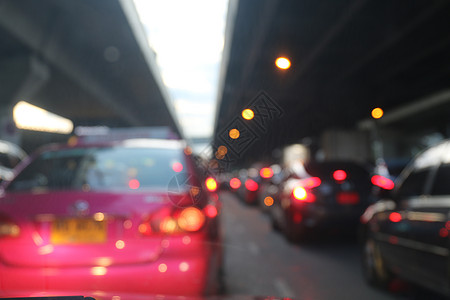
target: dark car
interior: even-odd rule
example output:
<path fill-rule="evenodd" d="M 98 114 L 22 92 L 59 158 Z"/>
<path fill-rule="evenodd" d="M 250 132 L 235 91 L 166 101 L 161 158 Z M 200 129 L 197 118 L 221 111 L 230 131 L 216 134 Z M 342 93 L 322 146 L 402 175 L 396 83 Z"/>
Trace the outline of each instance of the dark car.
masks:
<path fill-rule="evenodd" d="M 297 165 L 296 170 L 281 185 L 278 193 L 273 196 L 274 204 L 270 212 L 275 229 L 281 229 L 289 240 L 294 241 L 298 240 L 313 232 L 320 230 L 345 230 L 356 231 L 360 216 L 373 200 L 371 195 L 372 187 L 370 170 L 354 162 L 327 161 L 329 162 L 311 162 Z"/>
<path fill-rule="evenodd" d="M 364 275 L 369 283 L 380 286 L 386 286 L 390 283 L 393 276 L 397 276 L 450 297 L 450 283 L 449 236 L 450 224 L 449 220 L 450 206 L 450 142 L 446 141 L 423 152 L 419 155 L 409 164 L 398 178 L 395 188 L 388 198 L 380 201 L 368 207 L 361 219 L 362 223 L 361 238 Z"/>

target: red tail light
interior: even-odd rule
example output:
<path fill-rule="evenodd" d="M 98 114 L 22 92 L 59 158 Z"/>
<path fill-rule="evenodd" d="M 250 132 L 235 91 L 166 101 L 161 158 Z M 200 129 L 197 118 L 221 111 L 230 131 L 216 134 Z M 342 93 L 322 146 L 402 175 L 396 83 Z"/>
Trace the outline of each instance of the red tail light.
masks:
<path fill-rule="evenodd" d="M 344 181 L 347 177 L 347 173 L 343 170 L 337 170 L 333 172 L 333 179 L 337 181 Z"/>
<path fill-rule="evenodd" d="M 177 221 L 178 225 L 182 230 L 192 232 L 197 231 L 202 227 L 205 222 L 205 216 L 202 211 L 197 208 L 193 207 L 189 207 L 181 211 L 180 215 L 178 216 Z"/>
<path fill-rule="evenodd" d="M 356 192 L 339 192 L 336 197 L 337 201 L 337 203 L 345 205 L 351 205 L 358 204 L 360 201 L 360 197 L 358 193 Z"/>
<path fill-rule="evenodd" d="M 299 185 L 305 188 L 310 189 L 320 186 L 321 182 L 321 179 L 318 177 L 309 177 L 311 178 L 301 179 Z"/>
<path fill-rule="evenodd" d="M 213 192 L 217 190 L 217 183 L 215 179 L 211 177 L 208 177 L 205 182 L 207 189 L 211 192 Z"/>
<path fill-rule="evenodd" d="M 216 207 L 216 206 L 209 204 L 204 209 L 205 214 L 210 218 L 214 218 L 218 215 L 218 211 Z"/>
<path fill-rule="evenodd" d="M 141 223 L 138 227 L 138 232 L 145 236 L 149 236 L 160 233 L 167 234 L 173 234 L 185 232 L 192 232 L 200 230 L 206 222 L 205 213 L 196 207 L 186 207 L 188 208 L 174 210 L 165 208 L 149 217 L 146 221 Z"/>
<path fill-rule="evenodd" d="M 260 176 L 263 178 L 267 179 L 272 177 L 273 175 L 273 170 L 271 168 L 267 167 L 266 168 L 262 168 L 260 171 Z"/>
<path fill-rule="evenodd" d="M 241 185 L 241 181 L 237 178 L 232 178 L 230 181 L 230 187 L 234 189 L 238 189 Z"/>
<path fill-rule="evenodd" d="M 389 216 L 389 220 L 392 222 L 400 222 L 402 219 L 402 217 L 400 213 L 396 212 L 392 212 Z"/>
<path fill-rule="evenodd" d="M 245 183 L 245 188 L 246 186 L 247 190 L 252 191 L 257 191 L 259 186 L 258 183 L 251 179 L 247 179 Z"/>
<path fill-rule="evenodd" d="M 307 202 L 312 203 L 310 202 L 315 202 L 316 198 L 315 195 L 306 190 L 303 186 L 299 186 L 295 188 L 294 187 L 293 193 L 294 194 L 292 194 L 294 198 L 302 202 Z"/>
<path fill-rule="evenodd" d="M 393 181 L 388 178 L 385 177 L 380 175 L 374 175 L 373 177 L 372 175 L 371 181 L 374 185 L 382 188 L 387 190 L 391 190 L 393 189 L 395 185 Z"/>

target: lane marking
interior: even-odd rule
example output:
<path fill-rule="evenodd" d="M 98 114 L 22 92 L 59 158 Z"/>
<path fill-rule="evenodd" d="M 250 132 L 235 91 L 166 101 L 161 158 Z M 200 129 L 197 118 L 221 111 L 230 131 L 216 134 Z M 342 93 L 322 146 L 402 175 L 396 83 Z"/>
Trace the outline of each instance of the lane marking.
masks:
<path fill-rule="evenodd" d="M 295 294 L 289 286 L 284 280 L 280 278 L 276 278 L 274 281 L 274 286 L 277 291 L 278 292 L 280 297 L 295 298 Z"/>

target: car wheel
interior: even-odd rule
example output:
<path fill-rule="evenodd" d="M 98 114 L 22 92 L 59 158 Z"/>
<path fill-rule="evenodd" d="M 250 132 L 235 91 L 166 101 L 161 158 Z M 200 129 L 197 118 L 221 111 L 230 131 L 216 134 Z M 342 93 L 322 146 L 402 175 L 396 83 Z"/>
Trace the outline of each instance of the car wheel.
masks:
<path fill-rule="evenodd" d="M 371 237 L 367 237 L 364 241 L 362 245 L 362 264 L 363 272 L 367 282 L 372 285 L 379 287 L 386 288 L 388 285 L 392 277 L 389 271 L 386 266 L 386 263 L 381 254 L 379 246 L 377 242 Z"/>

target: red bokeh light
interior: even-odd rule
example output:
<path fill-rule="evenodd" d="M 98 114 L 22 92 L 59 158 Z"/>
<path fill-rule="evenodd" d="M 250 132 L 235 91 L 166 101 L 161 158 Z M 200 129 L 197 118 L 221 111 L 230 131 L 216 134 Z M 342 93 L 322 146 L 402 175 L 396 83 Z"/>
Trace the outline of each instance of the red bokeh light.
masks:
<path fill-rule="evenodd" d="M 238 189 L 241 185 L 241 181 L 237 178 L 232 178 L 230 181 L 230 187 L 234 189 Z"/>
<path fill-rule="evenodd" d="M 372 184 L 387 190 L 391 190 L 393 189 L 395 185 L 393 181 L 388 178 L 385 177 L 380 175 L 373 175 L 371 179 Z"/>
<path fill-rule="evenodd" d="M 259 186 L 258 187 L 258 183 L 251 179 L 247 179 L 245 183 L 245 188 L 246 186 L 247 190 L 252 191 L 257 191 Z"/>
<path fill-rule="evenodd" d="M 260 171 L 260 176 L 263 178 L 267 179 L 272 177 L 273 175 L 273 170 L 271 168 L 267 167 L 266 168 L 262 168 Z"/>
<path fill-rule="evenodd" d="M 140 182 L 136 179 L 131 179 L 128 184 L 129 188 L 132 189 L 138 189 L 140 185 Z"/>
<path fill-rule="evenodd" d="M 392 212 L 389 216 L 389 220 L 392 222 L 400 222 L 402 219 L 402 217 L 400 213 L 396 212 Z"/>
<path fill-rule="evenodd" d="M 213 205 L 207 205 L 204 209 L 205 214 L 210 218 L 212 218 L 216 217 L 218 213 L 217 208 Z"/>
<path fill-rule="evenodd" d="M 339 181 L 344 181 L 347 177 L 347 173 L 343 170 L 337 170 L 333 172 L 333 176 L 334 180 Z"/>
<path fill-rule="evenodd" d="M 172 168 L 173 170 L 174 171 L 178 173 L 182 171 L 183 170 L 183 166 L 180 162 L 176 162 L 172 164 Z"/>

